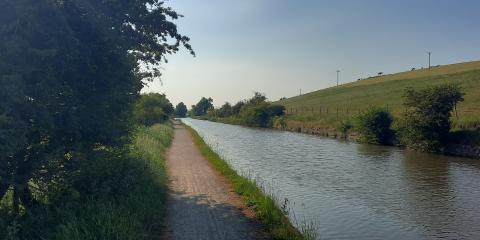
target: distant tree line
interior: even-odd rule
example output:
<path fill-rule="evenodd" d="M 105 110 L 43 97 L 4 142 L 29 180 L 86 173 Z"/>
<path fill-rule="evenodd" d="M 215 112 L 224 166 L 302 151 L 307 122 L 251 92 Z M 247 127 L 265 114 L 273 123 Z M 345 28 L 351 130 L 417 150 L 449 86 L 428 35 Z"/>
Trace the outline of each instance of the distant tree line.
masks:
<path fill-rule="evenodd" d="M 142 125 L 149 126 L 158 123 L 163 123 L 167 121 L 171 116 L 174 112 L 173 106 L 164 94 L 154 93 L 148 93 L 150 94 L 145 94 L 140 97 L 135 104 L 133 114 L 135 122 Z"/>
<path fill-rule="evenodd" d="M 233 121 L 247 126 L 258 127 L 271 127 L 282 122 L 285 114 L 285 107 L 281 105 L 273 104 L 267 101 L 266 95 L 256 92 L 253 97 L 247 100 L 240 101 L 233 105 L 227 102 L 219 108 L 215 109 L 212 103 L 214 101 L 210 98 L 202 98 L 196 105 L 192 106 L 192 109 L 190 113 L 192 117 L 203 117 L 212 120 L 225 119 L 229 119 Z"/>
<path fill-rule="evenodd" d="M 187 109 L 186 105 L 182 102 L 180 102 L 180 103 L 176 105 L 174 112 L 174 114 L 173 114 L 175 117 L 184 118 L 187 116 L 188 109 Z"/>

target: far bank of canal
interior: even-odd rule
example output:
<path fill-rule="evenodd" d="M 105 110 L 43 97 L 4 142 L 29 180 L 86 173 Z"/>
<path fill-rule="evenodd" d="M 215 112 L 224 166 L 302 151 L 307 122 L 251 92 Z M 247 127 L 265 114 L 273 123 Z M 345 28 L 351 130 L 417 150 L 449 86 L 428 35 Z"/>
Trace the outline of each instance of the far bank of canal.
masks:
<path fill-rule="evenodd" d="M 300 221 L 315 222 L 318 226 L 318 236 L 323 239 L 480 239 L 480 161 L 470 159 L 415 152 L 392 147 L 366 145 L 296 133 L 257 129 L 191 119 L 182 119 L 185 123 L 195 129 L 213 149 L 217 151 L 238 172 L 258 179 L 266 188 L 280 199 L 288 198 L 293 217 Z"/>

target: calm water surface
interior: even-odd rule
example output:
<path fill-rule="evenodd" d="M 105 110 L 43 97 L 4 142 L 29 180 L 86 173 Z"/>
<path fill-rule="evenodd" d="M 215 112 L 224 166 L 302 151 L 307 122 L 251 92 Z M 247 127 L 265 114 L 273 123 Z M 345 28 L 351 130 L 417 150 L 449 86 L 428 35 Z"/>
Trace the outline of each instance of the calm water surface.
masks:
<path fill-rule="evenodd" d="M 480 239 L 480 161 L 469 159 L 414 152 L 392 147 L 365 145 L 295 133 L 256 129 L 184 118 L 184 122 L 192 127 L 239 173 L 262 181 L 268 190 L 281 199 L 288 198 L 293 218 L 316 223 L 319 239 Z"/>

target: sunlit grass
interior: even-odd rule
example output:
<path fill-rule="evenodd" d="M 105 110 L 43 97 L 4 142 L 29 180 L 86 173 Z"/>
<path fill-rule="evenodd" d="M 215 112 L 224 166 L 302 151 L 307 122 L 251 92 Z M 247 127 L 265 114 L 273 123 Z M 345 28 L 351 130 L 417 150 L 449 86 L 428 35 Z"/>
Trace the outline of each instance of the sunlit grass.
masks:
<path fill-rule="evenodd" d="M 404 90 L 408 87 L 419 89 L 438 84 L 449 83 L 458 84 L 465 93 L 465 101 L 458 105 L 457 110 L 452 119 L 454 127 L 462 129 L 480 127 L 480 61 L 449 65 L 388 75 L 366 79 L 302 95 L 277 102 L 285 106 L 288 112 L 287 125 L 292 126 L 334 128 L 338 121 L 354 117 L 360 112 L 373 106 L 388 108 L 395 117 L 400 117 L 405 110 L 403 103 Z"/>

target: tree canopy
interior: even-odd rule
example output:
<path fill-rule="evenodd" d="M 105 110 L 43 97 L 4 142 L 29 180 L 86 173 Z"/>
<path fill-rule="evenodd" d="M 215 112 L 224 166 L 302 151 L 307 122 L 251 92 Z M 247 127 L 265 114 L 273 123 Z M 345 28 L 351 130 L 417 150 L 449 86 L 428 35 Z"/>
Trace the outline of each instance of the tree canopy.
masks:
<path fill-rule="evenodd" d="M 407 108 L 404 117 L 405 119 L 402 134 L 402 138 L 406 145 L 410 147 L 425 151 L 441 151 L 448 142 L 449 135 L 451 127 L 451 113 L 459 102 L 463 101 L 463 93 L 458 85 L 445 84 L 426 88 L 422 90 L 415 90 L 411 88 L 406 89 L 404 104 Z"/>
<path fill-rule="evenodd" d="M 192 105 L 191 112 L 192 115 L 195 116 L 203 116 L 207 114 L 210 110 L 214 109 L 213 104 L 213 100 L 212 98 L 208 98 L 202 97 L 200 101 L 195 105 Z"/>
<path fill-rule="evenodd" d="M 141 95 L 140 99 L 136 103 L 134 109 L 134 117 L 136 122 L 143 125 L 150 126 L 156 123 L 163 123 L 168 120 L 174 111 L 173 106 L 167 98 L 165 94 L 153 93 Z"/>
<path fill-rule="evenodd" d="M 183 102 L 180 102 L 180 103 L 176 105 L 174 112 L 174 116 L 177 117 L 182 118 L 186 117 L 188 110 L 186 106 Z"/>
<path fill-rule="evenodd" d="M 166 54 L 176 53 L 182 45 L 192 52 L 188 38 L 178 33 L 176 26 L 172 21 L 181 16 L 160 1 L 152 0 L 111 0 L 107 1 L 89 0 L 1 0 L 0 6 L 0 101 L 0 199 L 11 190 L 14 212 L 18 214 L 20 205 L 27 209 L 46 197 L 47 189 L 62 189 L 72 185 L 72 178 L 81 161 L 91 161 L 99 153 L 98 146 L 109 147 L 122 146 L 132 127 L 132 109 L 145 80 L 150 81 L 160 76 L 158 63 L 166 60 Z"/>

